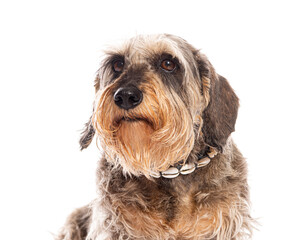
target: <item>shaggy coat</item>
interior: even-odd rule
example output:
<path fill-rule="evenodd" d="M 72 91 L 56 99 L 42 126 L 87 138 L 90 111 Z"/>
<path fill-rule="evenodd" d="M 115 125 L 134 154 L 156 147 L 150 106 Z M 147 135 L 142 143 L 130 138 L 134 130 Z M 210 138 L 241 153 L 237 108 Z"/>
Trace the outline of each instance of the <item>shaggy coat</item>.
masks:
<path fill-rule="evenodd" d="M 87 124 L 80 141 L 82 150 L 91 143 L 93 136 L 97 135 L 102 150 L 102 157 L 98 164 L 97 178 L 98 197 L 88 205 L 73 212 L 62 229 L 57 239 L 70 240 L 161 239 L 195 240 L 208 239 L 217 240 L 250 239 L 253 221 L 249 213 L 249 195 L 246 162 L 230 136 L 234 130 L 238 107 L 238 98 L 225 78 L 217 74 L 207 58 L 184 40 L 173 35 L 163 35 L 137 36 L 120 47 L 106 50 L 105 58 L 95 80 L 96 97 L 94 103 L 93 114 Z M 207 154 L 210 149 L 214 149 L 218 154 L 212 158 L 209 164 L 187 175 L 180 175 L 174 178 L 154 177 L 152 173 L 160 173 L 177 164 L 195 163 Z M 132 86 L 142 92 L 142 101 L 130 109 L 120 107 L 114 96 L 119 89 Z"/>

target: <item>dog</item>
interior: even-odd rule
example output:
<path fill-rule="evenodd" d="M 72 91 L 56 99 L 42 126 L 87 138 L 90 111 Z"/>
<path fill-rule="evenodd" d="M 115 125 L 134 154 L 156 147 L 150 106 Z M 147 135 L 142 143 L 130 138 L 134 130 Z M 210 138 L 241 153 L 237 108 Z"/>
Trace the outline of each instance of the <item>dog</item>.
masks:
<path fill-rule="evenodd" d="M 85 127 L 80 140 L 81 150 L 87 148 L 95 135 L 102 150 L 102 155 L 97 172 L 97 185 L 98 197 L 88 205 L 76 210 L 68 218 L 57 239 L 66 240 L 161 239 L 191 239 L 196 240 L 207 239 L 218 240 L 251 239 L 254 221 L 250 214 L 249 188 L 247 182 L 247 169 L 245 160 L 230 136 L 235 126 L 239 104 L 238 98 L 226 79 L 216 73 L 206 56 L 180 37 L 166 34 L 136 36 L 119 47 L 110 48 L 105 53 L 104 59 L 95 79 L 95 96 L 93 113 Z"/>

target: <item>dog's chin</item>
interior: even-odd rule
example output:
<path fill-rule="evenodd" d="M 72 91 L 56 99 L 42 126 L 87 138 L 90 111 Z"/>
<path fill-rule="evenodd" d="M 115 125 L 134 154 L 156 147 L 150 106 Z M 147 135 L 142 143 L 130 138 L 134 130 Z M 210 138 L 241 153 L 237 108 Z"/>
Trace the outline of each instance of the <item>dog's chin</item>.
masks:
<path fill-rule="evenodd" d="M 151 138 L 154 130 L 151 124 L 146 120 L 138 118 L 139 119 L 122 118 L 118 123 L 118 129 L 116 133 L 116 137 L 118 144 L 118 149 L 122 167 L 127 171 L 133 173 L 140 172 L 144 170 L 149 168 L 148 163 L 150 159 L 149 157 L 151 154 Z"/>
<path fill-rule="evenodd" d="M 143 151 L 147 148 L 149 148 L 151 140 L 151 136 L 154 131 L 154 130 L 151 123 L 145 119 L 139 118 L 122 118 L 118 123 L 119 129 L 118 127 L 117 136 L 120 142 L 127 148 L 129 148 L 135 152 Z"/>

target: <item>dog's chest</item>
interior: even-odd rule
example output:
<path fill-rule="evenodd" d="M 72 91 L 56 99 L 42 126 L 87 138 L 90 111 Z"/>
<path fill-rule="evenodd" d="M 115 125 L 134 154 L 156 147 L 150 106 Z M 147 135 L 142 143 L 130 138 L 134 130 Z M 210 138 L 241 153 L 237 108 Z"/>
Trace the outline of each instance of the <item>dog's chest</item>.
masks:
<path fill-rule="evenodd" d="M 191 189 L 181 196 L 179 197 L 175 217 L 170 223 L 171 228 L 176 232 L 176 236 L 181 238 L 194 239 L 200 239 L 201 236 L 206 236 L 211 235 L 212 231 L 213 231 L 212 226 L 212 221 L 213 221 L 211 213 L 204 202 L 202 204 L 197 200 L 199 193 L 196 189 Z"/>
<path fill-rule="evenodd" d="M 156 236 L 156 239 L 167 239 L 171 237 L 193 239 L 199 239 L 200 236 L 206 236 L 212 231 L 211 226 L 211 218 L 204 204 L 197 204 L 198 191 L 194 188 L 190 188 L 174 189 L 174 192 L 170 192 L 163 188 L 149 187 L 147 189 L 143 188 L 143 191 L 136 190 L 134 202 L 127 203 L 119 208 L 129 230 L 130 231 L 134 232 L 134 235 L 145 236 Z"/>

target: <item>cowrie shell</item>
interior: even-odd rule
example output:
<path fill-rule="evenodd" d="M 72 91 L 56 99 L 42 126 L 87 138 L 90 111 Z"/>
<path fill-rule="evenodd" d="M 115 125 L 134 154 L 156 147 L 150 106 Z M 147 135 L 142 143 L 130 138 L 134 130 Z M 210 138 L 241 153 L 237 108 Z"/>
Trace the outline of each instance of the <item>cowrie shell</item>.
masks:
<path fill-rule="evenodd" d="M 157 172 L 152 171 L 150 172 L 150 176 L 151 176 L 155 178 L 160 178 L 161 176 L 159 172 Z"/>
<path fill-rule="evenodd" d="M 173 167 L 170 168 L 166 170 L 167 171 L 162 172 L 162 176 L 166 178 L 174 178 L 178 176 L 179 174 L 179 170 L 177 168 Z"/>
<path fill-rule="evenodd" d="M 198 161 L 197 166 L 198 168 L 201 167 L 205 166 L 211 161 L 210 158 L 206 157 Z"/>
<path fill-rule="evenodd" d="M 193 163 L 190 163 L 183 165 L 181 169 L 180 168 L 180 173 L 184 175 L 192 173 L 195 169 L 195 165 Z"/>

